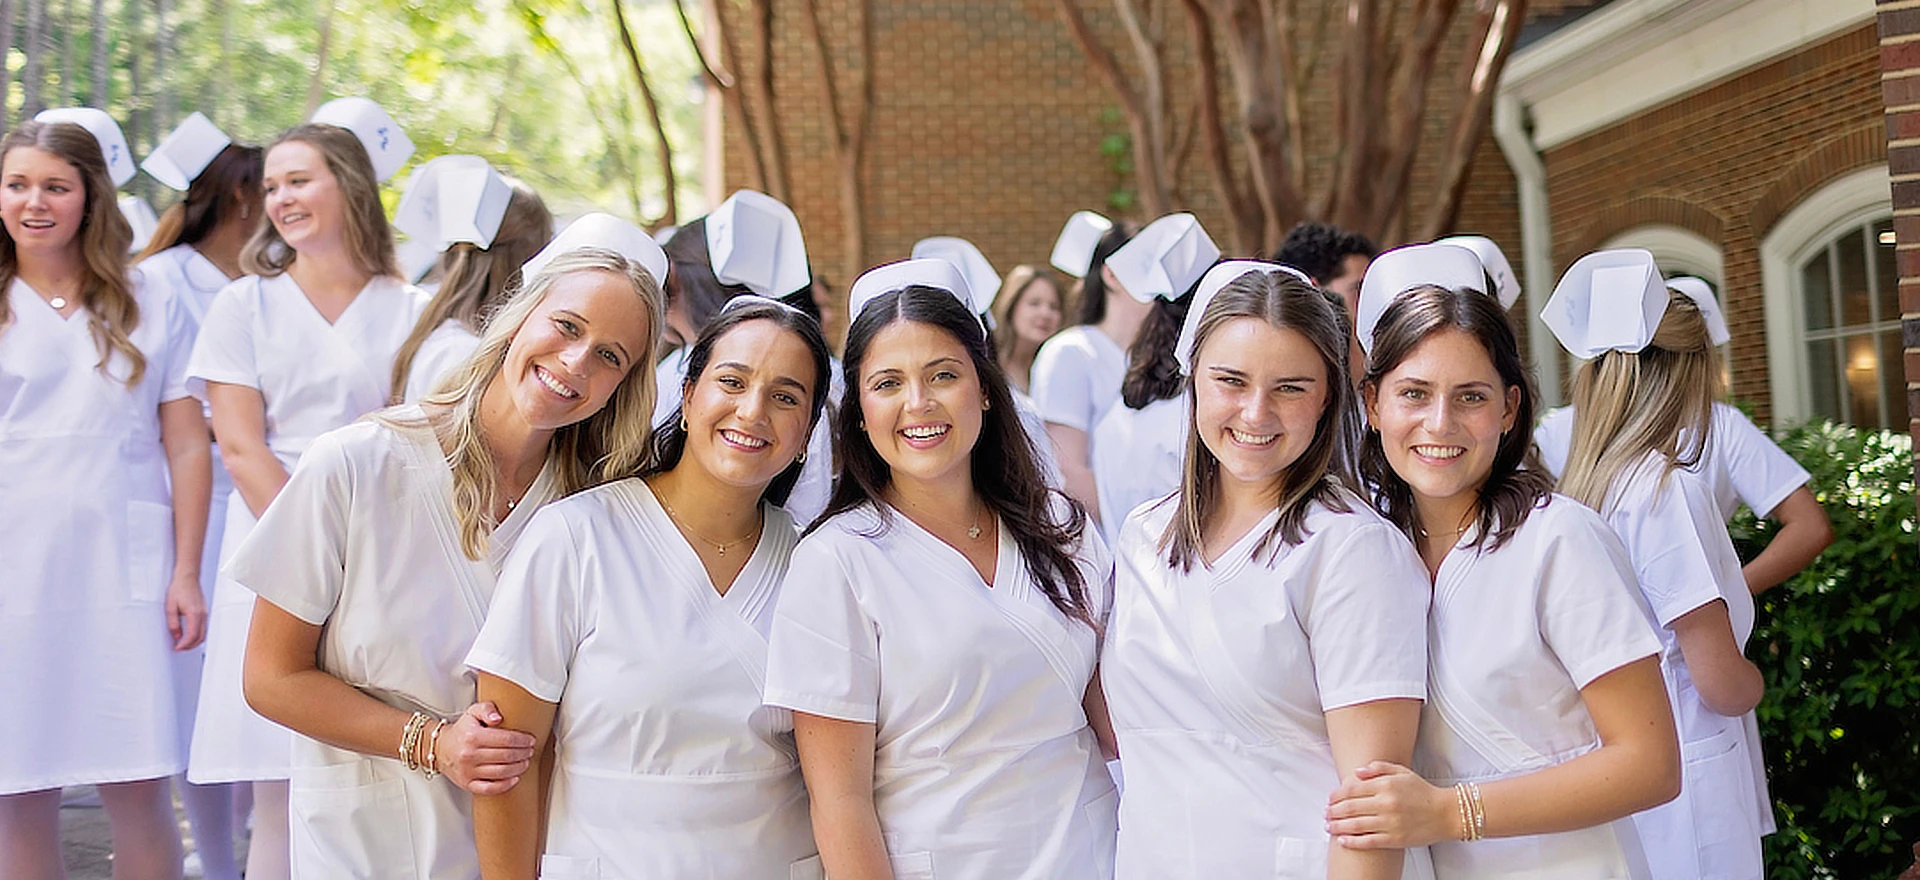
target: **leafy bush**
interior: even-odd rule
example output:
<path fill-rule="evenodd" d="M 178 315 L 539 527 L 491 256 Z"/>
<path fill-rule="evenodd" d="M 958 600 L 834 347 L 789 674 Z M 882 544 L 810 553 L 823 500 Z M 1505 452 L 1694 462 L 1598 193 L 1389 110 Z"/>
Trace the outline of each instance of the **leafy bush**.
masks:
<path fill-rule="evenodd" d="M 1812 474 L 1810 485 L 1833 523 L 1834 542 L 1806 571 L 1760 596 L 1757 623 L 1747 652 L 1766 674 L 1767 696 L 1757 711 L 1779 831 L 1766 840 L 1768 876 L 1780 880 L 1807 878 L 1891 878 L 1912 863 L 1911 843 L 1920 839 L 1920 552 L 1916 547 L 1913 449 L 1908 436 L 1812 422 L 1782 436 L 1780 445 Z M 1744 511 L 1730 528 L 1746 560 L 1763 548 L 1778 525 Z"/>

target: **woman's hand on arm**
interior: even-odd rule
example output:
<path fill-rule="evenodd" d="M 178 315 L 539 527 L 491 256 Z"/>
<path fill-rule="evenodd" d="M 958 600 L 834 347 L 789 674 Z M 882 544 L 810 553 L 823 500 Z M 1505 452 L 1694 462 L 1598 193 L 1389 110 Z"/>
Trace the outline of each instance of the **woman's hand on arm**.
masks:
<path fill-rule="evenodd" d="M 1744 566 L 1743 572 L 1749 591 L 1756 595 L 1787 580 L 1806 568 L 1832 543 L 1833 535 L 1830 520 L 1811 490 L 1803 484 L 1775 506 L 1768 516 L 1782 524 L 1764 550 Z"/>
<path fill-rule="evenodd" d="M 518 784 L 509 784 L 498 793 L 475 791 L 473 821 L 483 880 L 533 880 L 537 874 L 545 826 L 545 796 L 551 763 L 544 761 L 527 767 Z M 552 725 L 558 705 L 541 700 L 511 681 L 483 672 L 478 674 L 479 705 L 469 710 L 468 716 L 492 706 L 503 726 L 529 734 L 526 758 L 550 750 Z"/>
<path fill-rule="evenodd" d="M 1411 763 L 1421 712 L 1421 701 L 1408 699 L 1388 699 L 1357 704 L 1325 712 L 1325 722 L 1335 764 L 1343 783 L 1358 782 L 1357 768 L 1383 763 L 1402 767 Z M 1328 880 L 1396 880 L 1403 874 L 1404 850 L 1395 848 L 1365 850 L 1343 847 L 1336 841 L 1330 844 Z M 1421 788 L 1433 789 L 1422 781 L 1416 786 L 1407 786 L 1418 796 Z"/>
<path fill-rule="evenodd" d="M 266 404 L 260 391 L 250 387 L 217 382 L 207 382 L 207 391 L 213 419 L 213 430 L 222 450 L 222 458 L 241 497 L 256 518 L 262 514 L 288 480 L 288 473 L 269 447 L 266 440 Z"/>
<path fill-rule="evenodd" d="M 1053 446 L 1056 462 L 1060 470 L 1065 491 L 1085 507 L 1090 517 L 1098 523 L 1099 517 L 1098 495 L 1094 476 L 1091 469 L 1089 436 L 1085 431 L 1048 421 L 1046 429 Z"/>
<path fill-rule="evenodd" d="M 808 791 L 814 834 L 827 875 L 839 880 L 892 880 L 891 866 L 873 800 L 873 779 L 876 725 L 793 712 L 796 742 Z"/>
<path fill-rule="evenodd" d="M 1674 633 L 1691 678 L 1706 707 L 1717 714 L 1730 717 L 1738 717 L 1753 709 L 1764 695 L 1764 678 L 1758 668 L 1742 654 L 1734 638 L 1726 603 L 1716 599 L 1673 620 L 1669 627 Z"/>
<path fill-rule="evenodd" d="M 189 650 L 204 640 L 208 611 L 200 585 L 202 555 L 207 531 L 213 467 L 207 429 L 199 400 L 188 397 L 162 403 L 159 408 L 160 435 L 168 464 L 175 556 L 165 600 L 166 624 L 177 651 Z"/>

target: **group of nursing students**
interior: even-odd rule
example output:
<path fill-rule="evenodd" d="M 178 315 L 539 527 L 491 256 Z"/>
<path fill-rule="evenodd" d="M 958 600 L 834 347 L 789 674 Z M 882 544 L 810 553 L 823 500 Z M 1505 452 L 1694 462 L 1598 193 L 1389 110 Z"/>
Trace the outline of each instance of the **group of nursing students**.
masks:
<path fill-rule="evenodd" d="M 1134 228 L 1076 214 L 1054 253 L 1106 312 L 1038 348 L 1029 400 L 1002 369 L 991 267 L 962 239 L 932 239 L 851 284 L 843 359 L 823 339 L 799 226 L 784 204 L 746 190 L 659 243 L 631 223 L 590 213 L 548 241 L 553 219 L 532 192 L 474 157 L 442 157 L 415 169 L 394 224 L 437 260 L 432 296 L 407 282 L 377 190 L 412 154 L 403 132 L 371 101 L 342 98 L 257 151 L 193 117 L 146 165 L 188 192 L 148 257 L 132 270 L 113 192 L 133 168 L 113 122 L 95 110 L 52 111 L 0 140 L 0 559 L 0 701 L 0 878 L 60 877 L 59 789 L 97 783 L 113 825 L 117 878 L 180 876 L 167 779 L 184 769 L 203 797 L 253 783 L 248 878 L 585 878 L 1756 877 L 1769 813 L 1752 716 L 1761 676 L 1740 654 L 1753 607 L 1703 468 L 1715 439 L 1717 305 L 1668 288 L 1644 251 L 1603 251 L 1575 264 L 1545 307 L 1547 325 L 1581 358 L 1560 493 L 1534 450 L 1535 394 L 1506 313 L 1503 259 L 1470 241 L 1402 247 L 1375 260 L 1352 309 L 1292 267 L 1220 256 L 1190 214 Z M 1145 451 L 1169 485 L 1137 499 L 1106 496 L 1097 463 L 1113 447 Z M 235 869 L 206 850 L 222 845 L 216 816 L 193 819 L 208 877 Z M 1124 389 L 1130 440 L 1111 443 L 1112 389 Z M 204 672 L 173 671 L 205 630 Z"/>

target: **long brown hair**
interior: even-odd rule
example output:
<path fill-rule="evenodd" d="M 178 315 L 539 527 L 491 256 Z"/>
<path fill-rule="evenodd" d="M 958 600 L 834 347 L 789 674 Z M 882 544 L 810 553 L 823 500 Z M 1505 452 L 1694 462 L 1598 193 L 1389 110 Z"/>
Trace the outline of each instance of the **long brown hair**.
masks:
<path fill-rule="evenodd" d="M 233 143 L 223 149 L 195 179 L 181 199 L 164 211 L 146 248 L 134 259 L 136 263 L 179 244 L 195 245 L 208 237 L 234 212 L 246 213 L 251 222 L 265 224 L 261 188 L 264 150 L 256 145 Z"/>
<path fill-rule="evenodd" d="M 79 173 L 85 192 L 85 207 L 73 245 L 79 249 L 86 271 L 79 292 L 79 301 L 86 314 L 89 331 L 101 355 L 96 368 L 105 374 L 115 354 L 125 357 L 130 368 L 124 383 L 131 389 L 142 381 L 147 365 L 145 356 L 132 342 L 130 336 L 142 318 L 129 273 L 128 255 L 132 240 L 132 229 L 118 209 L 114 187 L 97 140 L 87 129 L 75 123 L 26 121 L 0 140 L 0 167 L 11 150 L 24 147 L 38 148 L 67 162 Z M 0 331 L 11 322 L 10 305 L 5 294 L 19 271 L 19 255 L 10 232 L 0 223 Z"/>
<path fill-rule="evenodd" d="M 1004 365 L 1014 357 L 1019 338 L 1013 327 L 1014 314 L 1022 299 L 1041 281 L 1053 286 L 1063 319 L 1066 313 L 1066 289 L 1052 272 L 1030 265 L 1022 264 L 1014 267 L 1007 274 L 992 309 L 997 326 L 992 334 L 996 353 Z"/>
<path fill-rule="evenodd" d="M 1328 393 L 1311 442 L 1281 476 L 1277 521 L 1255 546 L 1254 557 L 1270 560 L 1282 544 L 1295 546 L 1306 538 L 1305 519 L 1314 502 L 1339 512 L 1351 510 L 1345 500 L 1353 490 L 1352 445 L 1358 422 L 1354 392 L 1347 378 L 1348 325 L 1344 311 L 1327 294 L 1288 273 L 1252 270 L 1224 286 L 1207 305 L 1197 327 L 1190 360 L 1198 373 L 1199 355 L 1213 334 L 1232 321 L 1247 317 L 1302 334 L 1314 347 L 1322 360 Z M 1169 564 L 1188 572 L 1205 558 L 1203 537 L 1207 523 L 1219 512 L 1222 491 L 1219 461 L 1203 441 L 1195 421 L 1195 375 L 1185 379 L 1189 413 L 1186 449 L 1175 513 L 1160 541 Z"/>
<path fill-rule="evenodd" d="M 391 401 L 402 399 L 414 359 L 427 338 L 447 320 L 456 320 L 477 336 L 482 329 L 485 317 L 505 300 L 511 284 L 519 280 L 521 267 L 553 238 L 553 216 L 537 192 L 519 179 L 507 178 L 512 192 L 492 245 L 484 249 L 468 242 L 457 242 L 438 259 L 443 281 L 417 321 L 415 327 L 396 352 L 391 377 Z"/>
<path fill-rule="evenodd" d="M 302 142 L 320 153 L 341 190 L 346 250 L 357 269 L 370 275 L 401 276 L 392 234 L 379 193 L 379 182 L 365 148 L 351 131 L 332 125 L 308 123 L 291 128 L 267 146 L 266 155 L 287 142 Z M 270 221 L 262 223 L 241 253 L 242 268 L 249 273 L 269 277 L 284 273 L 298 256 Z"/>

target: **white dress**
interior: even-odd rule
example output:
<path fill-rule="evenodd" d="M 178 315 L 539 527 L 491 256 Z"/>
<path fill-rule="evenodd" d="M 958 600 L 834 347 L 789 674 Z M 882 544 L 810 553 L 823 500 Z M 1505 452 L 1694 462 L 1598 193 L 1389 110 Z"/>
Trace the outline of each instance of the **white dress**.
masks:
<path fill-rule="evenodd" d="M 1136 411 L 1123 403 L 1108 410 L 1093 432 L 1099 440 L 1091 451 L 1092 470 L 1099 490 L 1099 505 L 1104 536 L 1114 543 L 1128 515 L 1143 503 L 1169 495 L 1179 489 L 1190 421 L 1188 397 L 1184 393 L 1174 398 L 1155 401 Z"/>
<path fill-rule="evenodd" d="M 1127 368 L 1126 349 L 1092 325 L 1077 325 L 1060 331 L 1041 345 L 1031 371 L 1031 394 L 1045 422 L 1076 429 L 1090 434 L 1109 409 L 1120 401 L 1121 387 Z"/>
<path fill-rule="evenodd" d="M 520 503 L 490 536 L 487 559 L 472 560 L 462 551 L 450 470 L 438 442 L 417 406 L 390 410 L 391 417 L 416 423 L 398 427 L 367 419 L 327 433 L 310 445 L 285 487 L 249 535 L 232 553 L 226 576 L 306 623 L 321 627 L 319 668 L 387 705 L 444 718 L 455 718 L 474 701 L 474 678 L 463 662 L 485 616 L 498 567 L 534 510 L 554 496 L 550 475 L 544 470 Z M 294 734 L 291 771 L 292 869 L 297 878 L 392 876 L 460 880 L 478 875 L 469 795 L 443 776 L 430 781 L 389 755 L 367 756 Z"/>
<path fill-rule="evenodd" d="M 1706 479 L 1722 520 L 1730 520 L 1742 502 L 1760 516 L 1767 517 L 1780 502 L 1810 480 L 1810 474 L 1739 410 L 1723 402 L 1714 402 L 1708 444 L 1701 457 L 1690 470 Z M 1563 473 L 1572 438 L 1575 410 L 1570 405 L 1549 411 L 1535 430 L 1535 441 L 1549 470 L 1557 476 Z"/>
<path fill-rule="evenodd" d="M 1017 389 L 1009 387 L 1021 424 L 1033 447 L 1042 478 L 1050 488 L 1062 489 L 1064 484 L 1053 448 L 1052 441 L 1045 428 L 1045 422 L 1032 398 Z"/>
<path fill-rule="evenodd" d="M 768 704 L 809 714 L 876 725 L 873 800 L 896 880 L 1102 880 L 1112 876 L 1117 794 L 1084 713 L 1083 699 L 1098 659 L 1095 630 L 1060 613 L 1035 582 L 1004 523 L 1000 526 L 994 583 L 989 587 L 961 554 L 895 511 L 882 520 L 874 507 L 864 506 L 835 516 L 799 542 L 773 626 L 766 696 Z M 1111 562 L 1096 533 L 1089 530 L 1076 559 L 1098 619 L 1103 619 L 1111 582 Z"/>
<path fill-rule="evenodd" d="M 456 319 L 448 319 L 435 328 L 422 343 L 410 364 L 402 399 L 406 403 L 416 403 L 437 388 L 439 381 L 465 362 L 478 347 L 481 338 Z"/>
<path fill-rule="evenodd" d="M 143 380 L 129 390 L 127 359 L 115 354 L 105 376 L 84 307 L 65 319 L 17 277 L 7 291 L 11 320 L 0 328 L 0 571 L 0 706 L 0 795 L 170 776 L 185 766 L 177 726 L 163 603 L 173 568 L 174 537 L 166 455 L 160 439 L 159 406 L 188 396 L 184 369 L 193 334 L 186 310 L 167 291 L 135 283 L 140 321 L 129 337 L 147 359 Z"/>
<path fill-rule="evenodd" d="M 715 589 L 698 557 L 643 480 L 630 479 L 595 488 L 552 505 L 533 520 L 507 564 L 488 619 L 466 662 L 474 668 L 513 682 L 536 697 L 559 704 L 552 733 L 556 757 L 541 878 L 796 878 L 821 877 L 788 711 L 763 705 L 768 629 L 796 539 L 792 521 L 779 507 L 763 506 L 763 533 L 746 566 L 723 596 Z"/>
<path fill-rule="evenodd" d="M 1555 495 L 1538 507 L 1498 550 L 1470 547 L 1478 528 L 1470 528 L 1443 561 L 1435 580 L 1428 626 L 1428 701 L 1423 710 L 1415 768 L 1436 787 L 1522 776 L 1570 760 L 1600 747 L 1599 735 L 1579 691 L 1605 674 L 1660 652 L 1626 552 L 1619 539 L 1597 514 L 1568 497 Z M 1430 848 L 1438 878 L 1517 880 L 1644 880 L 1649 876 L 1646 856 L 1630 817 L 1573 832 L 1435 844 Z"/>
<path fill-rule="evenodd" d="M 223 289 L 208 312 L 188 366 L 189 386 L 204 400 L 206 383 L 215 382 L 257 388 L 265 401 L 267 446 L 290 473 L 313 440 L 385 405 L 391 385 L 392 358 L 426 304 L 425 294 L 391 277 L 374 277 L 331 325 L 321 316 L 290 276 L 247 276 Z M 291 733 L 252 712 L 241 692 L 241 673 L 254 593 L 223 575 L 218 580 L 210 604 L 207 656 L 188 769 L 190 780 L 199 784 L 288 778 Z M 229 557 L 253 526 L 255 517 L 237 491 L 229 499 L 223 533 L 223 556 Z"/>
<path fill-rule="evenodd" d="M 1747 880 L 1762 877 L 1760 837 L 1771 831 L 1772 807 L 1767 790 L 1757 723 L 1751 710 L 1738 718 L 1718 715 L 1706 707 L 1696 690 L 1675 634 L 1670 628 L 1674 620 L 1717 599 L 1725 600 L 1735 641 L 1743 648 L 1754 624 L 1754 607 L 1736 554 L 1706 484 L 1691 472 L 1676 470 L 1662 483 L 1656 461 L 1650 458 L 1622 477 L 1626 481 L 1614 494 L 1607 519 L 1627 547 L 1642 592 L 1655 616 L 1662 648 L 1662 663 L 1680 740 L 1683 765 L 1682 793 L 1674 801 L 1634 816 L 1657 880 Z"/>
<path fill-rule="evenodd" d="M 1101 661 L 1102 682 L 1126 770 L 1117 858 L 1118 879 L 1265 877 L 1325 880 L 1331 840 L 1325 829 L 1327 802 L 1340 781 L 1323 713 L 1376 700 L 1425 698 L 1428 584 L 1421 562 L 1406 537 L 1357 497 L 1348 496 L 1349 514 L 1314 503 L 1305 520 L 1306 538 L 1296 547 L 1279 542 L 1271 562 L 1253 550 L 1279 517 L 1272 512 L 1214 561 L 1185 572 L 1169 565 L 1160 541 L 1175 513 L 1175 503 L 1143 507 L 1125 519 L 1116 549 L 1115 608 Z M 1427 851 L 1408 850 L 1403 878 L 1432 878 Z"/>

